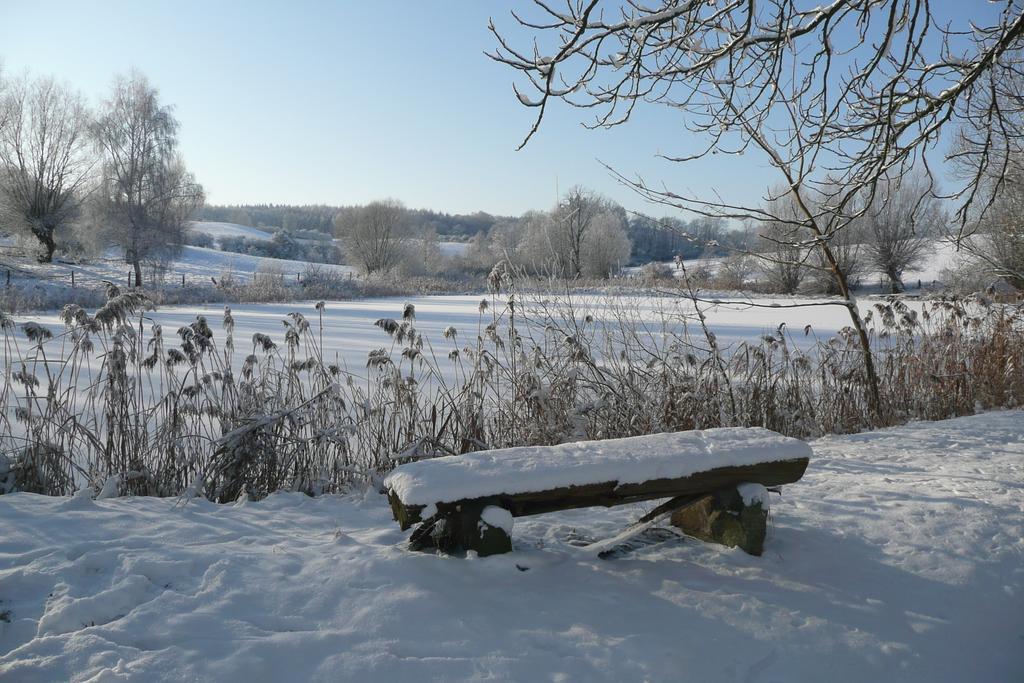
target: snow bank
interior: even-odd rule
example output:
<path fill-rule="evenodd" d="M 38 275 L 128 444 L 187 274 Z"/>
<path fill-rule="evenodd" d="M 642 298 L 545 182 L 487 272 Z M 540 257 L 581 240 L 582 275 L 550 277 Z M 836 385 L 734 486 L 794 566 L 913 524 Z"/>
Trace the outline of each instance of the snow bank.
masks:
<path fill-rule="evenodd" d="M 24 683 L 59 681 L 446 681 L 829 681 L 945 682 L 1024 681 L 1024 411 L 1012 411 L 815 441 L 815 465 L 775 503 L 764 557 L 675 537 L 612 560 L 599 560 L 577 547 L 578 542 L 611 537 L 653 505 L 581 510 L 517 519 L 515 552 L 478 560 L 409 552 L 384 498 L 373 492 L 343 497 L 282 494 L 239 507 L 153 498 L 121 498 L 68 507 L 69 500 L 28 494 L 0 495 L 0 680 Z"/>
<path fill-rule="evenodd" d="M 407 505 L 427 505 L 504 493 L 510 494 L 543 491 L 563 487 L 616 481 L 624 485 L 666 478 L 679 478 L 718 467 L 741 466 L 811 457 L 811 449 L 806 443 L 760 428 L 721 428 L 709 430 L 659 434 L 625 439 L 570 443 L 543 448 L 524 447 L 494 450 L 413 462 L 396 468 L 383 483 Z"/>

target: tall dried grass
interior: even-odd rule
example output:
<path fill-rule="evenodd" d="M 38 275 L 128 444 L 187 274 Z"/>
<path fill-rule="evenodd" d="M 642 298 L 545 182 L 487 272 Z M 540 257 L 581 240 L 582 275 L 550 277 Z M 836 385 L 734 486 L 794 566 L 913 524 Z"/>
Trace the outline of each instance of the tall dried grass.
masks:
<path fill-rule="evenodd" d="M 109 289 L 107 302 L 93 316 L 77 305 L 65 306 L 59 335 L 31 322 L 17 330 L 8 316 L 1 319 L 5 373 L 0 388 L 0 488 L 58 495 L 89 487 L 100 495 L 199 495 L 222 502 L 287 490 L 318 494 L 366 483 L 403 460 L 506 446 L 543 444 L 732 425 L 760 425 L 798 438 L 862 430 L 918 419 L 939 419 L 990 408 L 1019 406 L 1024 398 L 1024 315 L 1021 308 L 980 299 L 937 299 L 913 308 L 897 298 L 877 303 L 871 313 L 884 410 L 880 419 L 863 402 L 864 373 L 856 335 L 849 332 L 801 345 L 784 330 L 724 351 L 701 319 L 644 321 L 611 298 L 604 304 L 613 312 L 599 320 L 580 311 L 573 293 L 517 292 L 507 272 L 492 276 L 493 294 L 481 301 L 477 329 L 443 331 L 458 349 L 439 358 L 417 326 L 414 307 L 376 323 L 386 344 L 369 354 L 364 374 L 344 371 L 323 346 L 323 301 L 312 320 L 295 311 L 285 319 L 282 339 L 259 333 L 236 341 L 231 310 L 213 324 L 203 317 L 169 334 L 148 318 L 151 302 L 140 294 Z"/>

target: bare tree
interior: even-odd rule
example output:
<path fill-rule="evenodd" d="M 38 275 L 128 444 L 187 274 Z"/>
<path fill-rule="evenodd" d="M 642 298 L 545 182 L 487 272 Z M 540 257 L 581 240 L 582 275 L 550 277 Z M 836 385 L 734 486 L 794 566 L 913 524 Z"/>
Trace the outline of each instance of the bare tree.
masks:
<path fill-rule="evenodd" d="M 813 267 L 808 262 L 811 255 L 811 243 L 808 232 L 800 216 L 800 210 L 790 194 L 780 187 L 776 195 L 766 203 L 764 213 L 771 214 L 771 218 L 761 223 L 757 229 L 758 238 L 765 244 L 755 255 L 761 262 L 768 282 L 774 291 L 785 294 L 795 294 L 808 273 Z"/>
<path fill-rule="evenodd" d="M 552 214 L 552 224 L 556 233 L 551 235 L 552 251 L 559 264 L 559 269 L 562 276 L 568 278 L 576 278 L 582 274 L 584 244 L 595 218 L 604 210 L 606 203 L 594 193 L 579 186 L 573 186 L 566 194 Z"/>
<path fill-rule="evenodd" d="M 0 130 L 0 207 L 16 228 L 34 236 L 42 247 L 37 260 L 44 263 L 52 262 L 58 231 L 77 216 L 94 161 L 88 136 L 89 114 L 81 96 L 47 78 L 30 81 L 27 77 L 9 86 L 0 105 L 0 118 L 6 119 Z"/>
<path fill-rule="evenodd" d="M 755 258 L 746 254 L 738 253 L 722 258 L 719 262 L 716 274 L 714 279 L 716 287 L 728 290 L 743 290 L 755 273 L 757 264 Z M 691 280 L 694 274 L 691 268 L 690 274 Z"/>
<path fill-rule="evenodd" d="M 8 84 L 4 76 L 3 69 L 3 64 L 0 60 L 0 133 L 2 133 L 6 126 L 10 115 L 5 94 L 8 87 Z"/>
<path fill-rule="evenodd" d="M 104 156 L 100 191 L 97 196 L 98 211 L 111 238 L 124 248 L 125 260 L 133 267 L 136 287 L 143 284 L 142 262 L 156 258 L 165 258 L 179 249 L 183 243 L 189 217 L 204 201 L 203 191 L 176 152 L 178 123 L 172 115 L 170 107 L 160 105 L 156 89 L 141 74 L 133 73 L 129 77 L 116 79 L 111 97 L 103 105 L 94 127 L 94 137 Z"/>
<path fill-rule="evenodd" d="M 955 171 L 961 176 L 974 174 L 976 165 L 980 166 L 980 181 L 984 188 L 981 192 L 992 197 L 990 210 L 979 214 L 976 220 L 966 229 L 953 236 L 957 245 L 970 256 L 968 261 L 1020 290 L 1024 290 L 1024 142 L 1013 133 L 1024 128 L 1024 74 L 1015 74 L 993 91 L 992 98 L 1000 102 L 1001 110 L 1007 112 L 1007 118 L 1016 117 L 1016 126 L 989 127 L 984 120 L 973 122 L 973 126 L 963 128 L 954 148 Z M 1003 139 L 1008 143 L 999 149 L 1001 153 L 978 154 L 984 149 L 982 142 L 993 136 Z"/>
<path fill-rule="evenodd" d="M 1006 194 L 996 200 L 996 205 L 990 215 L 986 216 L 988 242 L 987 261 L 996 275 L 1018 290 L 1024 291 L 1024 186 L 1012 187 L 1008 182 Z"/>
<path fill-rule="evenodd" d="M 701 247 L 703 256 L 713 256 L 718 249 L 720 242 L 726 228 L 724 220 L 706 216 L 701 216 L 689 222 L 686 228 L 687 235 Z"/>
<path fill-rule="evenodd" d="M 449 266 L 449 261 L 442 252 L 440 238 L 435 228 L 429 224 L 416 230 L 415 235 L 403 243 L 394 268 L 396 274 L 403 277 L 416 276 L 433 276 L 444 272 Z"/>
<path fill-rule="evenodd" d="M 860 219 L 848 222 L 841 216 L 826 216 L 821 221 L 827 241 L 827 249 L 831 257 L 826 254 L 826 249 L 812 243 L 807 251 L 816 265 L 814 272 L 819 291 L 831 295 L 845 295 L 841 282 L 846 283 L 847 291 L 859 285 L 865 270 L 865 235 Z"/>
<path fill-rule="evenodd" d="M 903 287 L 903 272 L 921 264 L 930 250 L 934 247 L 934 240 L 944 219 L 944 213 L 940 203 L 931 192 L 931 181 L 922 173 L 914 173 L 886 181 L 880 188 L 876 201 L 877 206 L 868 207 L 861 221 L 864 227 L 866 252 L 872 265 L 888 277 L 892 293 L 899 293 Z"/>
<path fill-rule="evenodd" d="M 405 253 L 410 238 L 407 211 L 400 201 L 391 199 L 372 202 L 364 207 L 340 213 L 335 219 L 335 230 L 345 247 L 348 262 L 358 266 L 365 274 L 388 271 L 394 268 Z"/>
<path fill-rule="evenodd" d="M 1005 0 L 993 19 L 951 29 L 936 15 L 929 0 L 832 0 L 822 5 L 801 0 L 724 1 L 667 0 L 653 5 L 599 0 L 568 0 L 558 6 L 535 0 L 537 18 L 514 13 L 516 21 L 535 35 L 528 49 L 519 49 L 490 23 L 499 45 L 491 57 L 523 73 L 526 82 L 516 87 L 519 101 L 538 113 L 524 143 L 538 130 L 549 105 L 557 99 L 598 113 L 590 126 L 607 128 L 627 121 L 638 103 L 659 103 L 674 108 L 703 143 L 696 152 L 668 158 L 685 163 L 718 152 L 738 154 L 756 150 L 776 169 L 799 210 L 800 223 L 843 297 L 862 349 L 867 402 L 878 416 L 882 409 L 868 333 L 831 242 L 856 217 L 855 199 L 866 194 L 872 199 L 882 179 L 908 171 L 940 140 L 944 127 L 988 119 L 993 125 L 1003 121 L 1000 96 L 986 97 L 1010 73 L 1019 71 L 1024 18 L 1020 0 Z M 620 175 L 620 179 L 648 199 L 706 215 L 765 223 L 775 219 L 761 207 L 684 195 Z M 961 201 L 957 213 L 963 222 L 978 199 L 978 177 L 971 177 L 953 196 Z M 999 137 L 977 138 L 974 153 L 981 160 L 1022 131 L 1018 127 Z"/>
<path fill-rule="evenodd" d="M 1019 290 L 1024 291 L 1024 164 L 1014 160 L 1008 167 L 1008 171 L 1002 178 L 1000 191 L 991 208 L 978 223 L 970 238 L 963 242 L 966 251 L 989 272 Z"/>

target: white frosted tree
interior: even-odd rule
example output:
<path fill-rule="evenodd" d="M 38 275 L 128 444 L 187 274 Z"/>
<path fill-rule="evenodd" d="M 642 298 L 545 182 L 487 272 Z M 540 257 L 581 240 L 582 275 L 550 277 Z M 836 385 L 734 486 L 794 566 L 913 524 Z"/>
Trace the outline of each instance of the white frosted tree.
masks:
<path fill-rule="evenodd" d="M 1024 291 L 1024 163 L 1014 162 L 1002 181 L 1002 187 L 991 208 L 978 224 L 974 235 L 965 244 L 967 250 L 983 265 L 984 269 L 1020 291 Z"/>
<path fill-rule="evenodd" d="M 934 195 L 928 175 L 918 172 L 888 180 L 879 187 L 879 195 L 874 203 L 868 207 L 862 219 L 866 253 L 870 263 L 888 278 L 891 291 L 897 293 L 903 289 L 903 275 L 905 271 L 920 265 L 935 246 L 935 239 L 946 218 L 940 202 Z"/>
<path fill-rule="evenodd" d="M 518 223 L 519 238 L 514 247 L 519 263 L 534 273 L 549 276 L 561 276 L 563 263 L 558 254 L 560 250 L 565 248 L 561 232 L 549 212 L 530 211 L 522 215 Z M 510 246 L 513 240 L 510 236 L 506 236 L 505 246 Z"/>
<path fill-rule="evenodd" d="M 582 245 L 582 275 L 593 278 L 604 279 L 618 273 L 630 260 L 632 245 L 627 233 L 625 222 L 621 215 L 610 211 L 606 211 L 597 215 L 592 221 Z"/>
<path fill-rule="evenodd" d="M 204 201 L 203 189 L 188 171 L 176 150 L 178 125 L 169 107 L 160 105 L 157 91 L 143 75 L 134 73 L 115 81 L 111 96 L 102 106 L 94 126 L 95 139 L 103 154 L 101 183 L 97 196 L 98 215 L 111 240 L 123 247 L 126 262 L 133 266 L 135 286 L 143 285 L 142 262 L 154 259 L 164 259 L 179 250 L 184 241 L 189 217 Z"/>

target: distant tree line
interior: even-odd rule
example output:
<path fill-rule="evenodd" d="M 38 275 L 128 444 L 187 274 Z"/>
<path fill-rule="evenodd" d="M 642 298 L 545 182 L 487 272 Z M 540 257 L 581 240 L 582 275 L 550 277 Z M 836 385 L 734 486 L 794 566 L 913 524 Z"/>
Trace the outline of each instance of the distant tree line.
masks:
<path fill-rule="evenodd" d="M 681 258 L 685 260 L 723 256 L 738 250 L 745 250 L 754 247 L 756 236 L 749 230 L 736 228 L 720 218 L 699 217 L 688 221 L 673 217 L 657 219 L 648 216 L 637 215 L 630 217 L 628 231 L 633 244 L 633 259 L 636 264 L 652 262 L 666 262 Z"/>
<path fill-rule="evenodd" d="M 202 207 L 196 214 L 197 220 L 233 223 L 265 229 L 294 231 L 303 230 L 314 231 L 324 234 L 332 234 L 338 215 L 355 214 L 364 206 L 292 205 L 261 204 L 225 206 L 209 205 Z M 481 212 L 470 214 L 451 214 L 424 209 L 405 209 L 405 220 L 414 232 L 433 231 L 447 239 L 464 240 L 482 231 L 487 234 L 494 224 L 508 218 Z"/>
<path fill-rule="evenodd" d="M 439 268 L 479 274 L 487 272 L 501 260 L 536 274 L 557 276 L 571 279 L 583 277 L 608 278 L 630 263 L 631 249 L 626 211 L 609 200 L 581 187 L 574 187 L 548 212 L 531 211 L 518 218 L 496 218 L 486 214 L 474 214 L 476 229 L 464 254 L 441 263 Z M 439 261 L 439 233 L 433 218 L 448 215 L 407 209 L 397 200 L 383 200 L 361 207 L 343 209 L 335 217 L 335 231 L 344 248 L 348 262 L 369 274 L 401 270 L 413 263 L 421 266 Z"/>
<path fill-rule="evenodd" d="M 334 219 L 341 207 L 322 205 L 303 205 L 299 206 L 266 204 L 225 206 L 205 205 L 196 212 L 196 220 L 231 223 L 271 230 L 300 231 L 304 230 L 327 234 L 332 232 Z"/>

